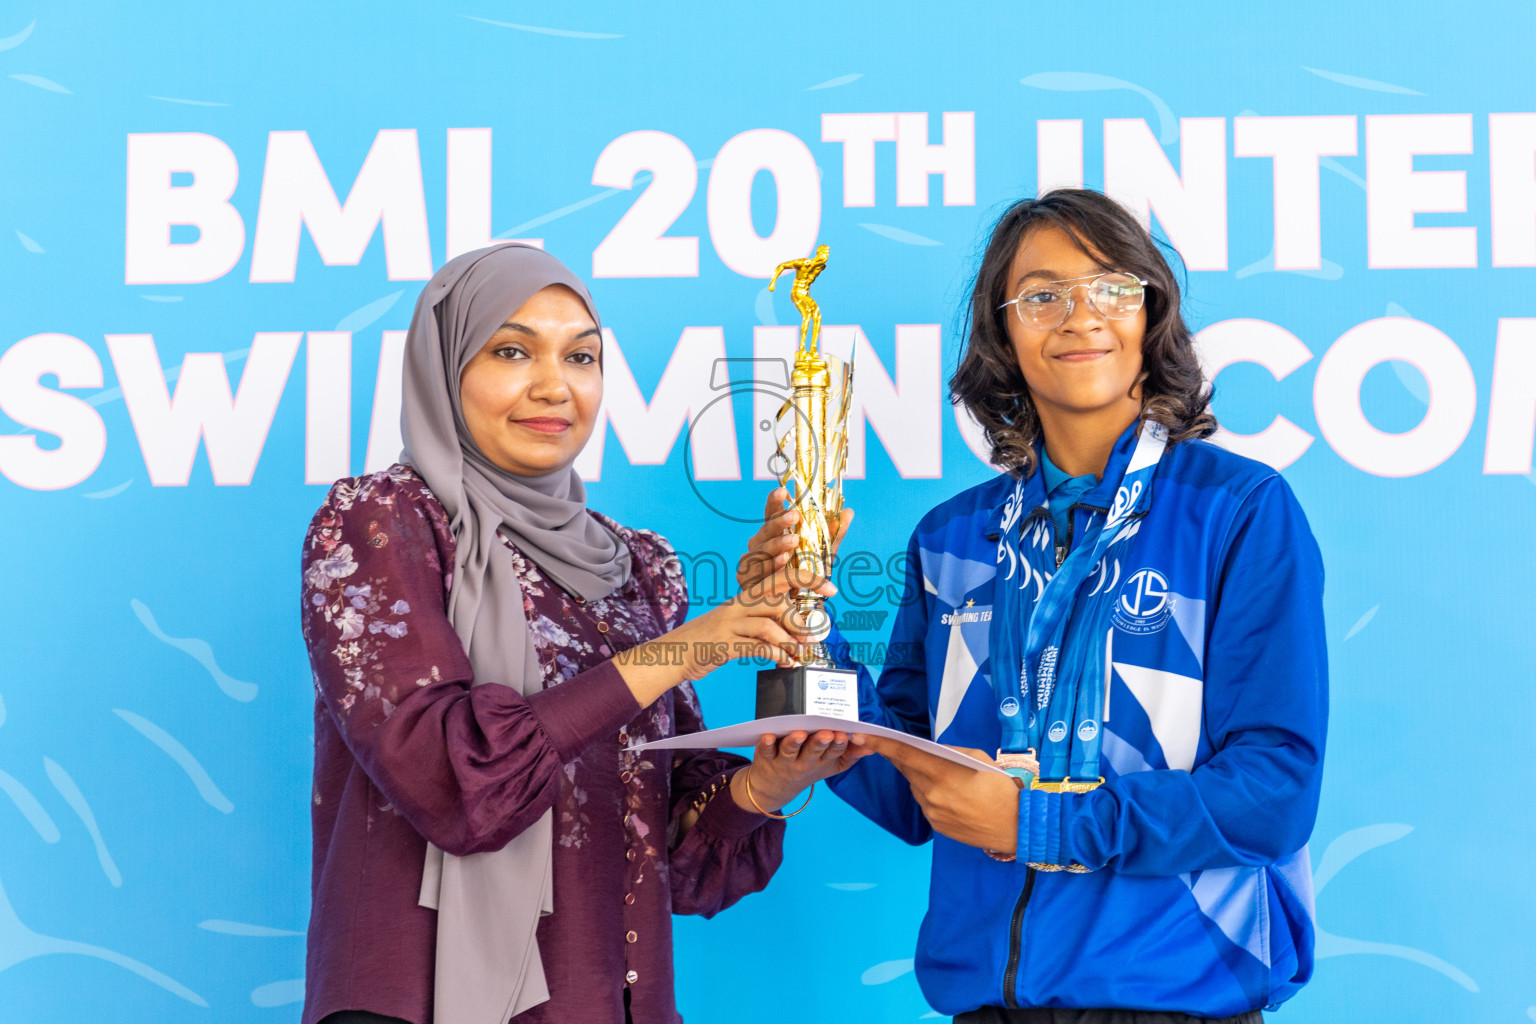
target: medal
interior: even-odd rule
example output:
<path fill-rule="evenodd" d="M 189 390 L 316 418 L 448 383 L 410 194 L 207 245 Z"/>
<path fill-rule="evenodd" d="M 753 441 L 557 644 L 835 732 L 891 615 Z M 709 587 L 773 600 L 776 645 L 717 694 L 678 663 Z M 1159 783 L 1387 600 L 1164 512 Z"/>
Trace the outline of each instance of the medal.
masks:
<path fill-rule="evenodd" d="M 1030 786 L 1039 778 L 1040 766 L 1035 751 L 1031 749 L 1020 752 L 1009 752 L 999 749 L 995 758 L 997 765 L 1012 775 L 1023 779 L 1026 786 Z"/>

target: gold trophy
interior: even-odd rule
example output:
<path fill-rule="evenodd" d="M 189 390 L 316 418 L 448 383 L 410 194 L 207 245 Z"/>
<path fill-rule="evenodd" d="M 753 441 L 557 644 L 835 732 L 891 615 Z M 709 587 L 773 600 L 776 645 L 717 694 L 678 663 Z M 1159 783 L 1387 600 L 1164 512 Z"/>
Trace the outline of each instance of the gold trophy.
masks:
<path fill-rule="evenodd" d="M 846 422 L 852 386 L 852 365 L 819 350 L 820 310 L 810 295 L 810 286 L 825 268 L 830 250 L 821 244 L 813 257 L 780 263 L 769 283 L 770 292 L 784 271 L 795 273 L 790 297 L 801 316 L 799 343 L 791 376 L 791 393 L 778 414 L 776 469 L 801 516 L 794 564 L 808 574 L 830 578 L 833 561 L 833 540 L 843 506 L 842 477 L 846 461 Z M 804 647 L 798 667 L 768 669 L 758 673 L 757 718 L 806 713 L 858 722 L 856 673 L 836 667 L 824 642 L 832 624 L 819 594 L 805 589 L 794 593 L 791 619 L 808 627 L 812 638 Z"/>

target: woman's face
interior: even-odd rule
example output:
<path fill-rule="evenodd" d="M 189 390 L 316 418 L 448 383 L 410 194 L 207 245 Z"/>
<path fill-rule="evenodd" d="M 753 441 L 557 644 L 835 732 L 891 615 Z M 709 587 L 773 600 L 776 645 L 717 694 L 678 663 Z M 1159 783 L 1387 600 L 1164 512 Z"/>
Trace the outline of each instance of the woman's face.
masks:
<path fill-rule="evenodd" d="M 1142 369 L 1142 342 L 1146 324 L 1145 306 L 1128 319 L 1113 320 L 1101 315 L 1087 300 L 1087 287 L 1072 287 L 1072 313 L 1054 330 L 1035 330 L 1022 323 L 1012 305 L 1007 308 L 1006 325 L 1017 361 L 1046 429 L 1088 416 L 1134 419 L 1140 412 L 1140 389 L 1131 390 Z M 1007 298 L 1013 298 L 1031 281 L 1066 281 L 1086 286 L 1094 275 L 1123 268 L 1109 266 L 1086 253 L 1070 233 L 1055 225 L 1044 225 L 1029 232 L 1021 242 L 1009 269 Z"/>
<path fill-rule="evenodd" d="M 602 397 L 599 332 L 584 303 L 567 286 L 553 285 L 540 290 L 511 315 L 471 359 L 460 376 L 461 404 L 469 433 L 484 454 L 498 467 L 520 476 L 540 476 L 571 466 L 591 435 Z"/>

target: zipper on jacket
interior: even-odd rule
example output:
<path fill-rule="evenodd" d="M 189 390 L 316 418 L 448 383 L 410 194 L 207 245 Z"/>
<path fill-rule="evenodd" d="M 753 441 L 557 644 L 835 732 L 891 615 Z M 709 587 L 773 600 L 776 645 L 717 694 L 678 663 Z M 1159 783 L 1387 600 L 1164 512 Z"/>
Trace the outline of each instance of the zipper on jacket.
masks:
<path fill-rule="evenodd" d="M 1065 539 L 1056 538 L 1054 534 L 1054 518 L 1052 522 L 1054 549 L 1056 569 L 1061 566 L 1070 552 L 1075 530 L 1075 515 L 1080 507 L 1089 507 L 1076 503 L 1067 510 Z"/>
<path fill-rule="evenodd" d="M 1003 979 L 1003 994 L 1006 1007 L 1013 1009 L 1019 1008 L 1015 991 L 1019 964 L 1021 956 L 1023 918 L 1032 892 L 1037 872 L 1033 867 L 1027 869 L 1024 885 L 1013 912 L 1010 928 L 1010 940 L 1009 955 Z"/>

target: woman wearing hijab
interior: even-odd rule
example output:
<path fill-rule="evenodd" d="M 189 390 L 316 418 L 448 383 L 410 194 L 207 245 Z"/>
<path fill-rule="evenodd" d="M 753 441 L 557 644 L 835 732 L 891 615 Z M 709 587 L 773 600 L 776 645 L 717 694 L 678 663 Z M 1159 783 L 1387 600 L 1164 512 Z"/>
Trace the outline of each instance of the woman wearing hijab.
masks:
<path fill-rule="evenodd" d="M 676 555 L 659 534 L 626 528 L 586 508 L 584 487 L 572 464 L 593 430 L 602 394 L 600 322 L 585 286 L 554 257 L 513 243 L 459 256 L 434 275 L 417 303 L 407 340 L 402 407 L 403 464 L 336 484 L 311 524 L 303 556 L 303 627 L 316 683 L 313 890 L 303 1024 L 677 1021 L 672 989 L 670 914 L 711 915 L 765 885 L 781 860 L 782 808 L 801 790 L 854 760 L 844 733 L 764 737 L 751 765 L 727 753 L 633 751 L 631 745 L 705 727 L 691 683 L 712 669 L 698 653 L 754 644 L 786 662 L 782 574 L 747 600 L 728 601 L 685 624 L 688 597 Z"/>
<path fill-rule="evenodd" d="M 1000 474 L 943 502 L 919 520 L 908 547 L 909 580 L 888 647 L 907 656 L 884 667 L 876 687 L 862 671 L 860 717 L 992 758 L 1014 776 L 974 771 L 875 736 L 854 736 L 855 746 L 880 752 L 829 783 L 847 802 L 908 843 L 933 842 L 929 909 L 916 943 L 915 974 L 931 1006 L 965 1024 L 1187 1024 L 1199 1018 L 1253 1024 L 1310 978 L 1314 932 L 1307 842 L 1317 811 L 1326 730 L 1327 664 L 1322 611 L 1323 565 L 1302 509 L 1278 472 L 1203 440 L 1217 429 L 1173 274 L 1146 228 L 1103 193 L 1065 188 L 1013 204 L 996 223 L 972 289 L 968 342 L 950 388 L 983 427 Z M 765 555 L 783 550 L 770 524 L 752 542 Z"/>

